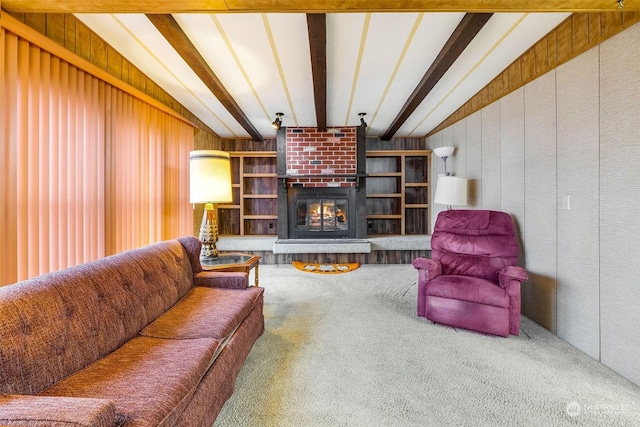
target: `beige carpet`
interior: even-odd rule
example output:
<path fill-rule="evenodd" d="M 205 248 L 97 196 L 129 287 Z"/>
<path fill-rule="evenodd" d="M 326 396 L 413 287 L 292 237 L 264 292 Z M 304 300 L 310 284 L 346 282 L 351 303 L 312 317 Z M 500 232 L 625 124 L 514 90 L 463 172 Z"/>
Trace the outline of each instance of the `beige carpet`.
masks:
<path fill-rule="evenodd" d="M 580 426 L 640 426 L 640 388 L 524 317 L 520 336 L 504 339 L 437 325 L 415 316 L 416 285 L 417 273 L 410 265 L 363 265 L 349 274 L 335 275 L 306 274 L 289 265 L 260 265 L 260 283 L 265 289 L 266 332 L 256 343 L 238 377 L 234 394 L 216 420 L 215 426 Z"/>

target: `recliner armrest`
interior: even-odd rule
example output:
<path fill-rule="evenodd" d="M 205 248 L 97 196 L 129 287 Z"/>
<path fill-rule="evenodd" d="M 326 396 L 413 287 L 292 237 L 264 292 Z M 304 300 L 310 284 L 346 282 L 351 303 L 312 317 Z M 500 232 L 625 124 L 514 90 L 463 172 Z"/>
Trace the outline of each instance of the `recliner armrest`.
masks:
<path fill-rule="evenodd" d="M 413 267 L 418 270 L 425 270 L 426 274 L 426 280 L 431 280 L 437 276 L 441 275 L 442 271 L 441 263 L 437 260 L 430 259 L 426 258 L 417 258 L 412 261 Z"/>
<path fill-rule="evenodd" d="M 113 401 L 105 399 L 69 397 L 57 397 L 26 395 L 1 395 L 0 400 L 0 425 L 33 426 L 47 425 L 60 427 L 65 426 L 75 426 L 82 425 L 98 427 L 108 427 L 119 426 L 124 422 L 126 417 L 116 414 L 116 406 Z"/>
<path fill-rule="evenodd" d="M 424 269 L 432 271 L 433 270 L 440 269 L 441 265 L 439 261 L 433 259 L 423 258 L 417 258 L 413 260 L 412 264 L 414 268 L 419 269 Z"/>
<path fill-rule="evenodd" d="M 248 273 L 244 272 L 225 272 L 203 271 L 194 275 L 194 286 L 198 286 L 233 289 L 245 289 L 249 286 Z"/>
<path fill-rule="evenodd" d="M 499 283 L 501 287 L 506 289 L 508 285 L 511 280 L 515 280 L 521 283 L 528 279 L 528 275 L 525 269 L 521 267 L 517 266 L 507 266 L 502 269 L 498 272 Z"/>

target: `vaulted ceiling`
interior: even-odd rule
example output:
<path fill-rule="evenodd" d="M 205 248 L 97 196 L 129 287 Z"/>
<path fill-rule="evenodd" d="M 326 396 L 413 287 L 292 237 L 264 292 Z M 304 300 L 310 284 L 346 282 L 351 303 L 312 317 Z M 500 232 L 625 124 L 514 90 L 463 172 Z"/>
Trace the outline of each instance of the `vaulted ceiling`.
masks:
<path fill-rule="evenodd" d="M 534 3 L 547 3 L 541 12 L 513 11 L 515 2 L 479 0 L 469 3 L 474 13 L 452 9 L 449 2 L 423 1 L 388 2 L 368 1 L 323 2 L 313 1 L 183 0 L 179 2 L 136 0 L 123 1 L 37 0 L 3 0 L 2 7 L 8 10 L 26 11 L 71 12 L 223 138 L 251 138 L 258 141 L 276 134 L 271 124 L 278 112 L 284 113 L 282 125 L 326 128 L 360 124 L 359 113 L 366 113 L 367 135 L 388 139 L 394 136 L 424 136 L 463 104 L 538 40 L 570 15 L 570 11 L 543 1 Z M 612 2 L 588 2 L 591 9 L 610 7 Z M 574 1 L 571 10 L 579 10 L 579 1 Z M 395 10 L 388 12 L 387 3 L 393 3 Z"/>

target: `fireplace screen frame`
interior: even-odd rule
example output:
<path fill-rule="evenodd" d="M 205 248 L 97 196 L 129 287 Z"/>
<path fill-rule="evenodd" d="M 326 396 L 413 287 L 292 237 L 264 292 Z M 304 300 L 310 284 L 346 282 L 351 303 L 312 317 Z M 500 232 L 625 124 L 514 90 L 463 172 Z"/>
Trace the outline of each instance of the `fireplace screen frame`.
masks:
<path fill-rule="evenodd" d="M 305 187 L 289 188 L 288 194 L 289 226 L 289 238 L 296 239 L 314 239 L 352 238 L 356 237 L 355 212 L 356 206 L 353 188 L 347 187 L 343 188 L 319 187 L 309 188 Z M 300 210 L 301 205 L 305 205 L 306 209 Z M 339 213 L 337 207 L 339 202 L 341 207 Z M 346 223 L 346 228 L 340 225 Z M 342 215 L 342 222 L 338 219 Z M 320 215 L 321 211 L 325 213 Z"/>

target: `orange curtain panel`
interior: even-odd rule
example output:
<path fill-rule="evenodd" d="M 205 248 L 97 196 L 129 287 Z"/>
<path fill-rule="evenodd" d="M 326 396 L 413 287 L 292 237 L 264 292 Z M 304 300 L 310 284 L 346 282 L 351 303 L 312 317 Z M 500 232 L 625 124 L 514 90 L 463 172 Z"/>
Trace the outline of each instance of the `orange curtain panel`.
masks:
<path fill-rule="evenodd" d="M 191 124 L 154 106 L 51 53 L 32 41 L 1 27 L 0 78 L 0 121 L 0 200 L 2 207 L 0 214 L 0 286 L 154 242 L 192 233 L 193 212 L 188 199 L 188 152 L 193 149 L 194 130 Z"/>

